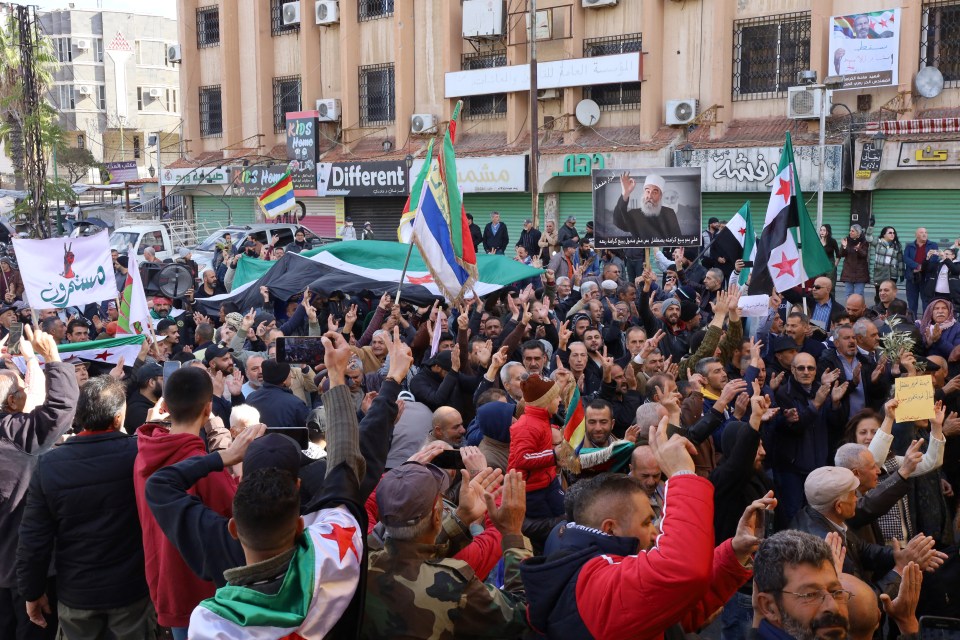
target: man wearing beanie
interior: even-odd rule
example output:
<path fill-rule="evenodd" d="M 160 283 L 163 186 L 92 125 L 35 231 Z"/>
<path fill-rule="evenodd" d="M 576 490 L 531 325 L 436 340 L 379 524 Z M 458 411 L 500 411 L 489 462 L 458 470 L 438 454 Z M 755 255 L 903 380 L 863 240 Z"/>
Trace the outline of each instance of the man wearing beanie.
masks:
<path fill-rule="evenodd" d="M 560 403 L 560 390 L 555 382 L 532 374 L 520 384 L 525 404 L 523 415 L 510 428 L 510 450 L 507 468 L 521 471 L 526 482 L 527 494 L 527 514 L 529 518 L 539 519 L 557 517 L 563 514 L 563 495 L 557 475 L 553 433 L 551 426 L 551 418 L 558 410 Z"/>
<path fill-rule="evenodd" d="M 856 511 L 858 480 L 851 470 L 834 466 L 823 466 L 812 471 L 805 480 L 804 491 L 808 504 L 796 516 L 791 527 L 824 538 L 831 533 L 839 535 L 846 552 L 842 571 L 870 582 L 881 591 L 895 596 L 904 567 L 911 561 L 918 563 L 923 570 L 933 569 L 942 565 L 947 556 L 935 550 L 933 538 L 920 534 L 908 542 L 903 549 L 870 543 L 862 540 L 846 525 L 846 521 L 853 517 Z"/>
<path fill-rule="evenodd" d="M 274 358 L 262 361 L 263 386 L 246 397 L 246 402 L 257 409 L 260 413 L 262 421 L 270 428 L 305 428 L 309 413 L 307 406 L 293 394 L 290 388 L 291 367 L 289 363 L 279 362 Z"/>

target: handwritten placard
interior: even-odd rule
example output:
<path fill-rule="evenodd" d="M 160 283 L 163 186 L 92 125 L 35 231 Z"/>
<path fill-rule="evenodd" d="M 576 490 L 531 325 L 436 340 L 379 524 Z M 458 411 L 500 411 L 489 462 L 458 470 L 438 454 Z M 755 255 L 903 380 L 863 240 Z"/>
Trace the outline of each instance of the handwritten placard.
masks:
<path fill-rule="evenodd" d="M 765 294 L 759 294 L 757 295 L 745 295 L 740 297 L 738 305 L 742 317 L 766 317 L 769 311 L 769 295 Z"/>
<path fill-rule="evenodd" d="M 934 393 L 931 375 L 906 377 L 896 379 L 895 397 L 899 402 L 896 412 L 897 422 L 904 422 L 931 419 L 935 416 Z"/>

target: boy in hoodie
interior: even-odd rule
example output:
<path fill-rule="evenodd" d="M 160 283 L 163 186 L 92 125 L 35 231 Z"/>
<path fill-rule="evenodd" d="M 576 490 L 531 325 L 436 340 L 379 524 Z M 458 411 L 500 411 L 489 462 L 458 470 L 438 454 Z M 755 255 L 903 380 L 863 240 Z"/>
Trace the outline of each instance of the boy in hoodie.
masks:
<path fill-rule="evenodd" d="M 198 367 L 184 367 L 173 373 L 165 384 L 161 410 L 169 414 L 169 422 L 149 422 L 138 428 L 138 452 L 134 468 L 134 476 L 137 504 L 142 531 L 147 581 L 159 624 L 172 628 L 174 640 L 185 640 L 191 612 L 201 600 L 213 596 L 215 589 L 213 582 L 201 580 L 189 568 L 177 550 L 164 534 L 150 510 L 145 495 L 145 487 L 148 479 L 155 471 L 194 456 L 204 456 L 207 452 L 199 432 L 212 410 L 213 385 L 209 374 Z M 206 505 L 224 517 L 232 517 L 232 503 L 237 485 L 226 469 L 206 476 L 189 490 Z"/>

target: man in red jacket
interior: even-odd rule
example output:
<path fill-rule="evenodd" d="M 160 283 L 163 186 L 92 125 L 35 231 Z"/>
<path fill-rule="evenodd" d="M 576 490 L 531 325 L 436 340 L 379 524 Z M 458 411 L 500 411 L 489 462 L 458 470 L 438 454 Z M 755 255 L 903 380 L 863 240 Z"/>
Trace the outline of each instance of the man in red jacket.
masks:
<path fill-rule="evenodd" d="M 173 372 L 164 387 L 163 410 L 168 413 L 170 422 L 149 422 L 138 428 L 138 452 L 134 468 L 134 476 L 137 504 L 142 530 L 146 575 L 151 598 L 156 609 L 158 624 L 172 628 L 174 640 L 184 640 L 192 611 L 201 601 L 214 595 L 216 588 L 213 582 L 201 580 L 192 572 L 158 525 L 146 501 L 145 488 L 147 480 L 155 471 L 194 456 L 203 456 L 208 453 L 199 432 L 211 413 L 213 388 L 209 373 L 197 367 L 185 367 Z M 210 474 L 196 483 L 189 491 L 210 508 L 226 518 L 232 517 L 232 501 L 238 485 L 226 470 Z"/>
<path fill-rule="evenodd" d="M 578 483 L 573 506 L 574 521 L 558 525 L 547 540 L 545 556 L 526 561 L 521 570 L 528 599 L 528 621 L 548 638 L 656 639 L 678 624 L 687 632 L 698 631 L 751 576 L 751 557 L 759 542 L 757 534 L 763 522 L 759 512 L 776 504 L 771 495 L 753 502 L 742 517 L 735 537 L 714 548 L 713 517 L 713 488 L 708 480 L 696 475 L 692 455 L 697 449 L 679 434 L 667 439 L 667 418 L 650 431 L 650 445 L 661 469 L 667 477 L 662 533 L 658 535 L 650 502 L 638 481 L 630 476 L 605 474 Z"/>
<path fill-rule="evenodd" d="M 537 375 L 530 375 L 521 385 L 525 406 L 523 415 L 510 428 L 510 448 L 508 460 L 508 470 L 516 469 L 521 472 L 526 483 L 527 495 L 527 517 L 536 519 L 563 516 L 563 494 L 557 477 L 551 418 L 558 410 L 560 402 L 559 386 L 553 381 L 544 379 Z"/>

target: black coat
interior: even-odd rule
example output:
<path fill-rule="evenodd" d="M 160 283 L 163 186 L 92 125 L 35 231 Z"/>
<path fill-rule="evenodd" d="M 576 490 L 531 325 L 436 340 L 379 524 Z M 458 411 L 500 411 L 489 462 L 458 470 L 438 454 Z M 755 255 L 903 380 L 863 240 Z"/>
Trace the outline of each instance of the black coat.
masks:
<path fill-rule="evenodd" d="M 305 403 L 295 396 L 290 389 L 268 383 L 264 383 L 261 388 L 248 395 L 245 402 L 260 411 L 261 421 L 269 428 L 276 428 L 305 427 L 309 416 L 309 411 Z"/>
<path fill-rule="evenodd" d="M 111 609 L 128 605 L 149 596 L 145 575 L 143 546 L 133 478 L 133 467 L 137 452 L 137 439 L 116 430 L 74 437 L 41 456 L 31 482 L 21 526 L 16 568 L 20 591 L 29 602 L 45 594 L 47 583 L 47 568 L 53 555 L 59 600 L 70 607 L 82 609 Z"/>
<path fill-rule="evenodd" d="M 880 375 L 876 383 L 872 382 L 871 378 L 877 366 L 870 357 L 858 351 L 856 358 L 861 366 L 860 378 L 863 385 L 865 406 L 880 411 L 888 397 L 893 381 L 889 372 L 885 372 Z M 834 348 L 828 348 L 823 351 L 817 362 L 817 372 L 818 378 L 828 369 L 839 369 L 841 373 L 840 383 L 846 379 L 844 375 L 844 369 L 840 360 L 841 357 Z M 851 384 L 847 390 L 847 397 L 853 392 L 854 388 Z"/>
<path fill-rule="evenodd" d="M 715 537 L 717 545 L 734 536 L 740 519 L 747 507 L 754 501 L 764 496 L 772 487 L 772 483 L 764 473 L 755 471 L 754 463 L 761 440 L 760 432 L 755 430 L 746 423 L 737 421 L 728 423 L 723 431 L 722 444 L 725 455 L 709 477 L 715 488 L 714 499 L 715 508 L 714 517 Z"/>
<path fill-rule="evenodd" d="M 539 241 L 541 237 L 541 233 L 537 228 L 532 228 L 529 230 L 522 230 L 517 244 L 525 248 L 528 256 L 532 258 L 538 255 L 540 250 L 539 245 Z"/>
<path fill-rule="evenodd" d="M 474 223 L 470 223 L 469 228 L 475 251 L 479 251 L 479 248 L 482 243 L 483 239 L 483 235 L 481 230 L 479 226 Z"/>
<path fill-rule="evenodd" d="M 465 376 L 457 372 L 449 371 L 443 379 L 428 367 L 424 366 L 410 382 L 410 391 L 418 402 L 422 403 L 429 407 L 431 411 L 435 411 L 441 406 L 449 406 L 457 410 L 463 415 L 472 399 L 477 379 L 471 376 Z"/>
<path fill-rule="evenodd" d="M 496 233 L 493 232 L 492 223 L 488 223 L 484 229 L 482 242 L 487 253 L 491 253 L 504 254 L 509 242 L 509 234 L 505 223 L 502 220 Z"/>
<path fill-rule="evenodd" d="M 146 422 L 146 417 L 149 411 L 156 403 L 147 398 L 138 391 L 128 400 L 124 424 L 124 428 L 127 433 L 132 435 L 136 430 Z"/>

